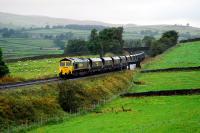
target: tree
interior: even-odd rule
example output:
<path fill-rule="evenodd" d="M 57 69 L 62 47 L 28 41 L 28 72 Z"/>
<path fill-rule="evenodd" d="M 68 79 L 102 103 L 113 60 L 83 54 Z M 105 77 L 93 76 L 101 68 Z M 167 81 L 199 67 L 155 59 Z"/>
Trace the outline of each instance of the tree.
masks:
<path fill-rule="evenodd" d="M 163 34 L 159 40 L 155 40 L 151 42 L 150 49 L 150 54 L 151 56 L 155 56 L 162 53 L 169 48 L 177 44 L 178 38 L 178 32 L 174 31 L 168 31 L 164 33 Z M 148 40 L 147 38 L 146 40 Z"/>
<path fill-rule="evenodd" d="M 4 62 L 2 56 L 2 51 L 0 47 L 0 77 L 2 77 L 9 73 L 9 69 L 8 68 Z"/>
<path fill-rule="evenodd" d="M 164 50 L 164 45 L 158 41 L 156 40 L 152 42 L 151 45 L 150 50 L 150 54 L 151 56 L 155 56 L 162 53 Z"/>
<path fill-rule="evenodd" d="M 65 47 L 65 42 L 59 39 L 56 39 L 53 41 L 56 46 L 60 47 L 60 49 L 64 49 Z"/>
<path fill-rule="evenodd" d="M 96 29 L 93 29 L 91 32 L 88 43 L 87 42 L 87 46 L 90 52 L 94 54 L 97 54 L 98 53 L 98 49 L 100 49 L 100 45 L 98 41 L 99 41 L 99 38 L 98 33 Z"/>
<path fill-rule="evenodd" d="M 145 36 L 142 41 L 143 44 L 147 47 L 151 47 L 151 46 L 153 42 L 154 40 L 155 42 L 155 38 L 151 36 Z"/>
<path fill-rule="evenodd" d="M 71 54 L 75 55 L 79 54 L 77 55 L 88 54 L 88 50 L 87 46 L 86 41 L 78 39 L 74 39 L 76 40 L 69 40 L 67 45 L 64 50 L 64 54 L 67 54 L 65 55 L 70 54 L 71 56 Z"/>
<path fill-rule="evenodd" d="M 173 30 L 169 31 L 168 31 L 162 34 L 162 37 L 160 38 L 160 42 L 164 44 L 164 46 L 165 44 L 167 48 L 168 48 L 177 44 L 178 40 L 178 36 L 179 38 L 178 34 L 179 33 Z"/>
<path fill-rule="evenodd" d="M 5 29 L 3 33 L 2 32 L 2 37 L 8 38 L 12 36 L 14 33 L 15 35 L 15 31 L 12 29 L 7 30 L 9 29 Z"/>
<path fill-rule="evenodd" d="M 46 24 L 45 29 L 50 29 L 50 27 L 51 26 L 47 25 Z"/>
<path fill-rule="evenodd" d="M 101 57 L 107 52 L 111 52 L 117 54 L 122 53 L 124 42 L 124 40 L 122 38 L 123 28 L 121 27 L 117 27 L 119 28 L 106 28 L 101 31 L 98 33 L 96 29 L 93 29 L 91 32 L 88 44 L 88 48 L 90 51 L 91 52 L 97 54 L 95 53 L 99 53 Z"/>
<path fill-rule="evenodd" d="M 81 84 L 78 84 L 77 82 L 72 82 L 68 81 L 58 84 L 59 92 L 59 98 L 58 98 L 60 106 L 62 107 L 64 111 L 71 112 L 69 113 L 77 112 L 80 107 L 81 107 L 83 100 L 81 95 L 82 93 L 81 91 L 83 87 L 82 88 Z"/>

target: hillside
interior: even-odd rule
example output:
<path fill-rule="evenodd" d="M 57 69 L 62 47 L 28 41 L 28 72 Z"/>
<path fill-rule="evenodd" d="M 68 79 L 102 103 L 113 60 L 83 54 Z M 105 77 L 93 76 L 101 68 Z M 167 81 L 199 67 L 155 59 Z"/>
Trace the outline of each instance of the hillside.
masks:
<path fill-rule="evenodd" d="M 37 56 L 41 55 L 56 54 L 62 54 L 63 52 L 63 50 L 61 50 L 57 47 L 55 45 L 52 40 L 42 39 L 37 39 L 19 38 L 2 38 L 4 39 L 0 39 L 0 47 L 2 48 L 3 52 L 3 57 L 6 59 L 11 59 L 27 57 Z"/>
<path fill-rule="evenodd" d="M 70 133 L 74 133 L 78 132 L 82 133 L 97 132 L 113 133 L 117 133 L 142 132 L 146 133 L 153 132 L 159 132 L 166 133 L 171 132 L 176 133 L 199 132 L 200 113 L 199 109 L 200 109 L 199 103 L 200 97 L 199 95 L 171 96 L 144 96 L 138 97 L 119 97 L 112 101 L 102 106 L 98 107 L 93 111 L 84 115 L 80 115 L 72 119 L 65 120 L 62 122 L 54 125 L 48 124 L 32 130 L 31 132 L 40 132 L 42 131 L 51 133 L 56 132 L 61 133 L 65 131 L 69 131 Z M 133 78 L 132 86 L 130 87 L 128 92 L 143 92 L 156 91 L 167 90 L 196 89 L 200 87 L 200 70 L 193 71 L 192 69 L 188 71 L 168 72 L 142 73 L 138 72 Z M 169 67 L 175 66 L 182 67 L 187 67 L 189 62 L 195 66 L 196 60 L 200 57 L 199 46 L 198 47 L 199 42 L 188 44 L 182 44 L 175 47 L 162 55 L 160 56 L 163 58 L 155 58 L 153 62 L 159 68 L 165 68 L 165 66 L 160 64 L 169 62 Z M 147 70 L 153 67 L 150 65 L 146 65 Z M 191 54 L 187 58 L 185 53 Z M 170 55 L 173 60 L 170 62 L 169 57 Z M 187 52 L 191 50 L 193 53 Z M 198 50 L 193 50 L 196 48 Z M 179 57 L 182 56 L 182 59 Z"/>
<path fill-rule="evenodd" d="M 143 67 L 146 69 L 156 69 L 171 68 L 188 67 L 195 67 L 200 66 L 200 43 L 198 40 L 197 42 L 181 43 L 177 45 L 171 49 L 170 49 L 160 56 L 156 57 L 157 58 L 148 64 Z"/>
<path fill-rule="evenodd" d="M 26 34 L 29 38 L 20 38 L 16 37 L 8 38 L 3 38 L 2 33 L 0 33 L 0 46 L 3 50 L 3 55 L 5 59 L 17 58 L 48 54 L 60 54 L 64 52 L 61 50 L 57 50 L 55 45 L 53 44 L 52 39 L 45 38 L 45 36 L 49 36 L 53 37 L 58 36 L 62 34 L 69 34 L 73 36 L 69 39 L 83 39 L 87 40 L 90 34 L 92 27 L 96 28 L 100 27 L 99 31 L 105 27 L 103 26 L 118 26 L 120 25 L 115 25 L 102 22 L 94 21 L 83 21 L 67 19 L 58 18 L 54 18 L 42 16 L 30 16 L 18 15 L 6 13 L 0 13 L 0 29 L 4 27 L 15 28 L 20 28 L 24 27 L 28 28 L 19 30 L 21 34 Z M 153 36 L 157 38 L 161 36 L 163 32 L 170 30 L 176 30 L 179 34 L 179 40 L 198 37 L 200 36 L 200 28 L 190 27 L 192 26 L 168 25 L 152 25 L 146 26 L 130 24 L 124 25 L 123 40 L 136 39 L 143 39 L 144 36 Z M 64 27 L 44 28 L 33 28 L 36 27 L 43 27 L 48 24 L 49 25 L 68 25 L 68 27 Z M 73 25 L 68 24 L 74 24 Z"/>
<path fill-rule="evenodd" d="M 55 18 L 44 16 L 17 15 L 17 14 L 6 13 L 0 12 L 0 28 L 5 27 L 13 28 L 26 27 L 43 27 L 47 25 L 47 24 L 52 26 L 55 25 L 67 25 L 71 24 L 80 25 L 93 25 L 112 26 L 123 26 L 125 30 L 125 37 L 129 36 L 135 36 L 133 37 L 131 38 L 140 38 L 142 37 L 138 35 L 136 36 L 133 35 L 136 34 L 140 34 L 141 31 L 146 31 L 147 29 L 147 33 L 145 34 L 148 34 L 148 30 L 151 30 L 152 32 L 156 32 L 158 35 L 168 30 L 175 30 L 181 33 L 185 33 L 185 34 L 189 33 L 192 35 L 199 35 L 200 33 L 200 28 L 193 27 L 189 26 L 177 25 L 146 25 L 124 24 L 114 24 L 97 21 L 85 20 L 78 20 L 62 18 Z"/>
<path fill-rule="evenodd" d="M 48 24 L 49 25 L 66 25 L 70 24 L 85 25 L 98 25 L 109 26 L 110 24 L 102 22 L 95 21 L 81 20 L 66 19 L 62 18 L 55 18 L 43 16 L 33 16 L 19 15 L 7 13 L 4 13 L 0 12 L 0 27 L 10 27 L 14 28 L 19 27 L 43 27 Z"/>

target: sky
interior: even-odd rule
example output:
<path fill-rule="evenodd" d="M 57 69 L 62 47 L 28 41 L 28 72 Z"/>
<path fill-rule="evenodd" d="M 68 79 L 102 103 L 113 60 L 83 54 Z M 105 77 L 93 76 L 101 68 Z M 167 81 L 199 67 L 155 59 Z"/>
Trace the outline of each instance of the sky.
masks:
<path fill-rule="evenodd" d="M 199 6 L 200 4 L 200 0 L 0 0 L 0 12 L 5 12 L 26 15 L 39 15 L 60 18 L 65 18 L 81 20 L 93 20 L 106 22 L 116 24 L 132 24 L 145 25 L 168 24 L 180 24 L 185 25 L 188 23 L 192 26 L 200 27 L 200 10 Z"/>

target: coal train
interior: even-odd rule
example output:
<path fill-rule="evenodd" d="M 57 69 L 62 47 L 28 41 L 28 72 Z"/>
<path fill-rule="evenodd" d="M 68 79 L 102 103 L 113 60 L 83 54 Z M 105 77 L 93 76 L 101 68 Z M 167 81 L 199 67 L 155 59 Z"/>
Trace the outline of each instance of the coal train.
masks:
<path fill-rule="evenodd" d="M 140 53 L 128 55 L 120 56 L 109 57 L 95 58 L 64 58 L 60 60 L 59 71 L 59 77 L 61 78 L 76 77 L 80 76 L 81 75 L 92 74 L 104 72 L 108 72 L 110 71 L 126 69 L 130 67 L 130 64 L 136 64 L 142 61 L 145 57 L 145 56 L 144 52 L 140 52 Z"/>

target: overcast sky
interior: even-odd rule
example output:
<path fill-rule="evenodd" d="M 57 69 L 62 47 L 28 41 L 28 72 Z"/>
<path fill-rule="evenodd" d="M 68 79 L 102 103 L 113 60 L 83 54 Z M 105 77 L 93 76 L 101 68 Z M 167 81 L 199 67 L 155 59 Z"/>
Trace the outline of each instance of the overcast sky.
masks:
<path fill-rule="evenodd" d="M 94 20 L 107 22 L 117 24 L 125 24 L 129 23 L 142 25 L 165 24 L 181 24 L 185 25 L 186 23 L 190 23 L 190 25 L 200 27 L 200 0 L 0 0 L 0 12 L 6 12 L 18 14 L 31 15 L 43 15 L 52 17 L 63 18 L 68 18 L 82 20 Z"/>

